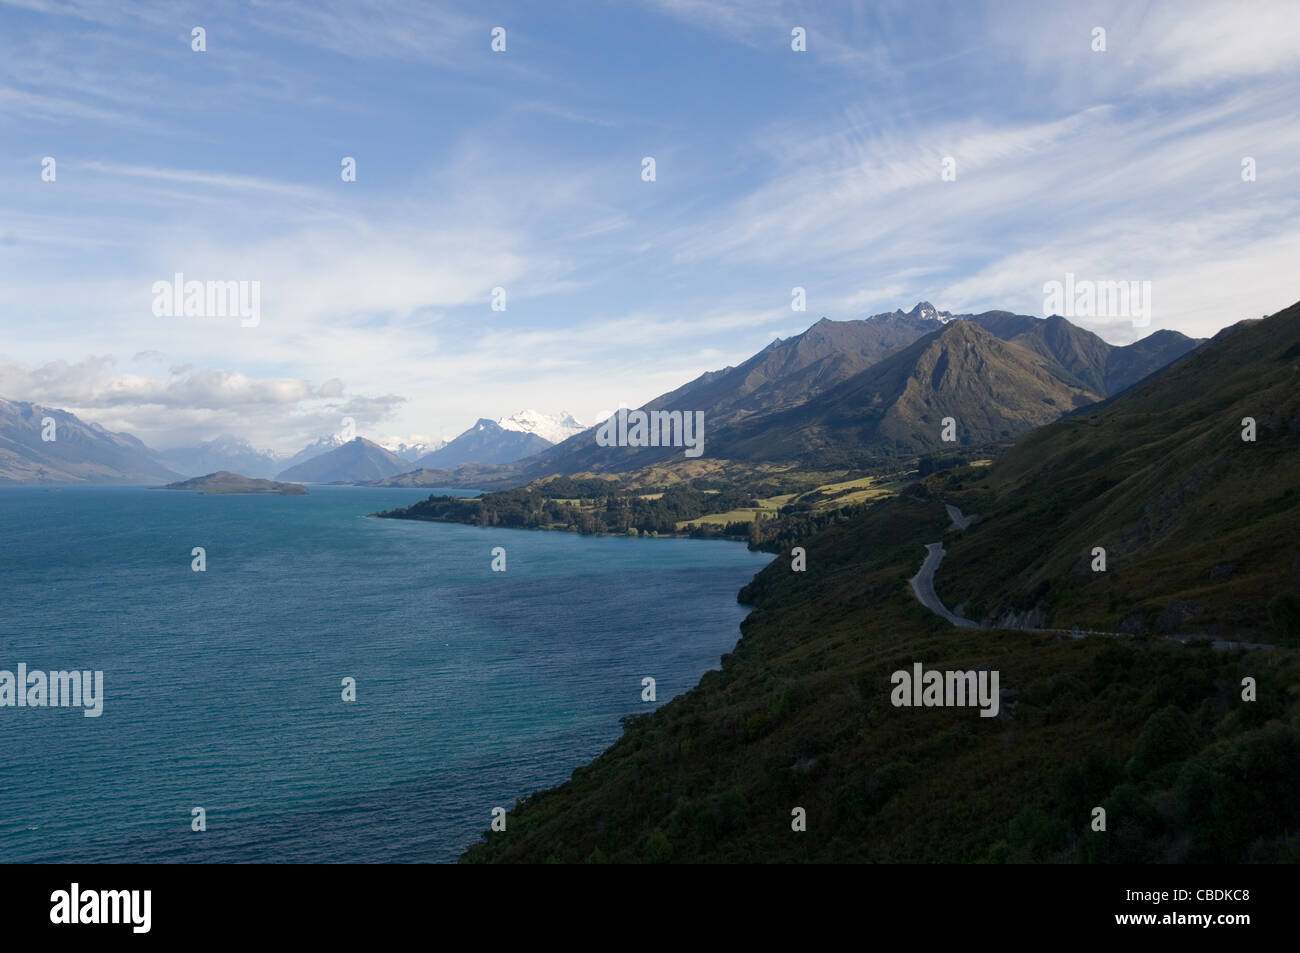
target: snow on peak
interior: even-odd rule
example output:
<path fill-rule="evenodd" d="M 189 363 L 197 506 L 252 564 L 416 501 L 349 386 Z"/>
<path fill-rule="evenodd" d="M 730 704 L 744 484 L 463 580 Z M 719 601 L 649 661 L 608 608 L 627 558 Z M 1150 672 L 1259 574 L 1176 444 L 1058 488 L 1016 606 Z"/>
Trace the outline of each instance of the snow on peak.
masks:
<path fill-rule="evenodd" d="M 416 437 L 411 437 L 409 443 L 399 438 L 394 437 L 379 441 L 381 447 L 408 461 L 414 461 L 427 454 L 435 451 L 445 446 L 446 441 L 423 439 Z"/>
<path fill-rule="evenodd" d="M 910 316 L 917 317 L 923 320 L 935 320 L 945 324 L 952 319 L 951 313 L 937 310 L 932 304 L 927 301 L 919 301 L 909 314 Z"/>
<path fill-rule="evenodd" d="M 562 411 L 556 416 L 547 415 L 528 409 L 500 419 L 496 422 L 502 429 L 535 434 L 553 444 L 559 443 L 573 435 L 587 429 L 585 425 L 576 420 L 570 413 Z"/>
<path fill-rule="evenodd" d="M 342 438 L 342 434 L 330 434 L 321 437 L 308 444 L 299 454 L 312 453 L 323 453 L 341 446 L 346 442 Z"/>
<path fill-rule="evenodd" d="M 257 452 L 247 440 L 227 434 L 223 434 L 200 445 L 215 451 L 231 453 L 244 452 L 253 453 Z"/>

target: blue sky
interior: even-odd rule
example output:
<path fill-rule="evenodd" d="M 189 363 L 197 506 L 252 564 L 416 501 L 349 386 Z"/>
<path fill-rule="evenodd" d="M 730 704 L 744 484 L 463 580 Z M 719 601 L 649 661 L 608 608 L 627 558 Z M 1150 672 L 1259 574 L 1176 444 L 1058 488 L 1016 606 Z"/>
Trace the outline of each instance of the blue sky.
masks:
<path fill-rule="evenodd" d="M 294 450 L 353 416 L 359 433 L 390 443 L 454 435 L 475 421 L 529 407 L 591 421 L 601 409 L 637 404 L 827 317 L 847 320 L 928 300 L 954 313 L 999 308 L 1041 315 L 1044 283 L 1064 277 L 1152 282 L 1151 328 L 1116 319 L 1077 320 L 1117 344 L 1165 326 L 1201 336 L 1300 299 L 1300 122 L 1300 34 L 1293 4 L 800 3 L 661 0 L 647 2 L 135 4 L 129 0 L 0 0 L 0 396 L 58 406 L 165 448 L 233 432 L 258 446 Z M 260 281 L 261 321 L 153 315 L 151 285 L 179 271 L 191 279 Z M 791 311 L 792 287 L 807 288 L 807 312 Z M 341 181 L 342 157 L 357 159 L 357 181 Z M 656 158 L 656 182 L 641 181 L 642 157 Z M 490 310 L 492 288 L 506 288 L 506 311 Z M 792 28 L 806 30 L 807 52 L 791 50 Z M 490 49 L 495 26 L 506 28 L 506 52 Z M 206 30 L 206 52 L 191 50 L 193 27 Z M 1256 181 L 1242 182 L 1242 158 L 1256 161 Z M 1106 28 L 1106 52 L 1091 49 L 1096 26 Z M 956 180 L 940 179 L 945 156 L 956 160 Z M 56 181 L 41 178 L 44 157 L 56 159 Z"/>

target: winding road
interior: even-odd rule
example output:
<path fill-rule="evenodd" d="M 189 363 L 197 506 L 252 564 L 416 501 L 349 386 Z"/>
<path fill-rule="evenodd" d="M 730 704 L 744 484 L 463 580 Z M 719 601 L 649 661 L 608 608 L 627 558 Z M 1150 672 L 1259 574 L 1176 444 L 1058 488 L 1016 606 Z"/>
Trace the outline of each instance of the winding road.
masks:
<path fill-rule="evenodd" d="M 964 516 L 959 508 L 951 504 L 945 504 L 946 509 L 949 516 L 955 527 L 963 530 L 969 527 L 974 520 L 978 517 L 978 514 L 972 514 L 968 516 Z"/>
<path fill-rule="evenodd" d="M 926 544 L 927 555 L 918 573 L 909 581 L 916 598 L 928 609 L 958 627 L 984 628 L 979 623 L 956 615 L 944 606 L 934 589 L 934 577 L 939 565 L 946 554 L 942 542 Z M 1125 637 L 1125 633 L 1073 629 L 1069 630 L 1026 628 L 1022 631 L 1047 632 L 1065 634 L 1075 638 L 1080 638 L 1090 635 Z M 1211 641 L 1214 649 L 1273 649 L 1269 644 L 1219 639 Z M 949 516 L 955 528 L 964 530 L 977 518 L 978 514 L 964 515 L 960 509 L 950 504 L 945 504 Z M 1195 637 L 1168 635 L 1168 639 L 1186 644 Z"/>
<path fill-rule="evenodd" d="M 945 607 L 934 590 L 934 579 L 935 573 L 946 552 L 941 542 L 926 544 L 927 555 L 919 571 L 910 581 L 914 594 L 923 605 L 955 626 L 980 628 L 979 623 L 956 615 Z M 977 518 L 977 513 L 965 517 L 959 508 L 951 504 L 945 504 L 950 519 L 956 528 L 964 530 Z"/>
<path fill-rule="evenodd" d="M 955 626 L 980 628 L 977 622 L 957 616 L 945 607 L 934 590 L 934 575 L 946 552 L 941 542 L 926 544 L 927 555 L 919 571 L 909 582 L 917 598 L 924 606 L 945 619 Z"/>

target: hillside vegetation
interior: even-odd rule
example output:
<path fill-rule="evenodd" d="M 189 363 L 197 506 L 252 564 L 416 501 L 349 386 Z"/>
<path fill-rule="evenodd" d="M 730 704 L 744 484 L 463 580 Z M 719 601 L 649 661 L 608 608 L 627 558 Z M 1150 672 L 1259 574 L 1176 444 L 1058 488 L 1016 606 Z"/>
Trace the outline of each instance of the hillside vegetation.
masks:
<path fill-rule="evenodd" d="M 805 537 L 815 530 L 850 517 L 864 502 L 888 496 L 901 485 L 902 473 L 886 477 L 854 476 L 852 471 L 802 471 L 792 467 L 728 465 L 726 461 L 712 461 L 689 468 L 653 467 L 623 475 L 553 476 L 516 489 L 493 492 L 474 498 L 435 495 L 406 507 L 374 514 L 378 517 L 465 523 L 470 525 L 567 531 L 585 534 L 667 535 L 748 540 L 752 548 L 772 551 L 787 540 Z"/>
<path fill-rule="evenodd" d="M 780 554 L 740 595 L 753 606 L 736 649 L 695 688 L 646 715 L 629 718 L 621 740 L 562 786 L 524 798 L 510 813 L 506 832 L 487 833 L 463 861 L 1239 862 L 1300 860 L 1300 662 L 1297 657 L 1297 463 L 1300 453 L 1300 306 L 1269 319 L 1240 325 L 1108 403 L 1042 428 L 989 466 L 942 468 L 883 500 L 840 511 L 840 520 L 781 542 Z M 1020 628 L 955 629 L 921 607 L 907 587 L 929 542 L 944 539 L 952 550 L 938 572 L 939 591 L 950 606 L 965 602 L 987 615 L 1034 610 L 1048 620 L 1120 624 L 1137 613 L 1134 635 L 1079 638 Z M 997 671 L 1001 711 L 988 719 L 969 707 L 899 708 L 890 704 L 890 674 L 920 661 L 928 669 Z M 1216 649 L 1200 632 L 1243 636 L 1272 646 Z M 947 503 L 982 516 L 964 532 L 951 529 Z M 1093 544 L 1108 548 L 1108 571 L 1092 574 L 1088 561 Z M 793 572 L 790 546 L 806 548 L 807 571 Z M 1243 416 L 1256 418 L 1257 441 L 1241 441 Z M 807 831 L 790 827 L 794 808 L 806 810 Z M 1090 826 L 1096 807 L 1107 812 L 1104 832 Z"/>
<path fill-rule="evenodd" d="M 1028 431 L 1082 405 L 1112 396 L 1200 344 L 1174 331 L 1160 331 L 1120 348 L 1058 316 L 1042 319 L 1000 311 L 953 316 L 922 301 L 909 312 L 896 311 L 857 321 L 820 321 L 795 337 L 776 341 L 740 365 L 708 373 L 645 404 L 646 409 L 696 411 L 705 414 L 705 456 L 736 462 L 795 464 L 804 469 L 870 469 L 877 472 L 914 464 L 918 454 L 949 449 L 940 438 L 941 420 L 948 415 L 958 420 L 958 443 L 965 448 L 1007 444 Z M 517 464 L 516 485 L 550 475 L 595 472 L 627 473 L 655 465 L 690 463 L 679 447 L 600 447 L 589 430 Z"/>
<path fill-rule="evenodd" d="M 742 595 L 756 602 L 737 648 L 695 688 L 647 715 L 630 718 L 621 740 L 564 785 L 525 798 L 509 812 L 507 831 L 488 834 L 462 858 L 466 862 L 781 862 L 1224 861 L 1300 859 L 1294 786 L 1300 782 L 1300 667 L 1292 653 L 1226 651 L 1156 639 L 1067 638 L 1027 632 L 952 629 L 914 603 L 904 582 L 920 563 L 921 540 L 938 538 L 948 521 L 941 505 L 923 489 L 873 506 L 849 523 L 832 526 L 808 540 L 808 572 L 793 573 L 787 556 L 778 557 Z M 999 717 L 982 719 L 973 708 L 895 708 L 889 703 L 890 674 L 918 662 L 944 670 L 997 669 L 1003 693 Z M 1259 702 L 1241 701 L 1241 678 L 1258 680 Z M 1088 827 L 1095 805 L 1107 809 L 1108 831 Z M 807 811 L 807 831 L 791 830 L 793 808 Z"/>
<path fill-rule="evenodd" d="M 1205 346 L 1117 398 L 1029 435 L 984 472 L 952 471 L 944 487 L 945 497 L 982 518 L 953 542 L 938 578 L 938 591 L 948 605 L 965 604 L 967 616 L 991 622 L 1017 617 L 1047 625 L 1138 632 L 1190 632 L 1275 639 L 1284 637 L 1286 605 L 1300 589 L 1300 305 L 1271 317 L 1231 326 Z M 1105 549 L 1106 571 L 1093 571 L 1094 547 Z M 1255 420 L 1255 441 L 1243 441 L 1243 418 Z"/>

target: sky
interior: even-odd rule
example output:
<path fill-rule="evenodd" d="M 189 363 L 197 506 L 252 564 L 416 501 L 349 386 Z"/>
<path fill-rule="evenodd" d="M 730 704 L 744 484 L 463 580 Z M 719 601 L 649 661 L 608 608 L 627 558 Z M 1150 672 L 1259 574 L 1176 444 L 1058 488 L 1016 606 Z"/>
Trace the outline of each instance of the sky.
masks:
<path fill-rule="evenodd" d="M 621 0 L 615 3 L 369 2 L 138 3 L 133 0 L 0 0 L 0 397 L 58 407 L 165 449 L 231 434 L 286 453 L 345 426 L 386 444 L 428 442 L 527 407 L 595 422 L 603 410 L 637 405 L 827 318 L 846 321 L 927 301 L 954 313 L 1001 309 L 1043 316 L 1048 281 L 1150 281 L 1150 325 L 1106 314 L 1071 319 L 1119 345 L 1164 327 L 1201 337 L 1300 300 L 1300 22 L 1294 3 L 788 3 L 771 0 Z M 188 280 L 258 283 L 259 318 L 156 313 L 155 282 Z M 793 310 L 793 288 L 804 288 L 806 311 Z"/>

